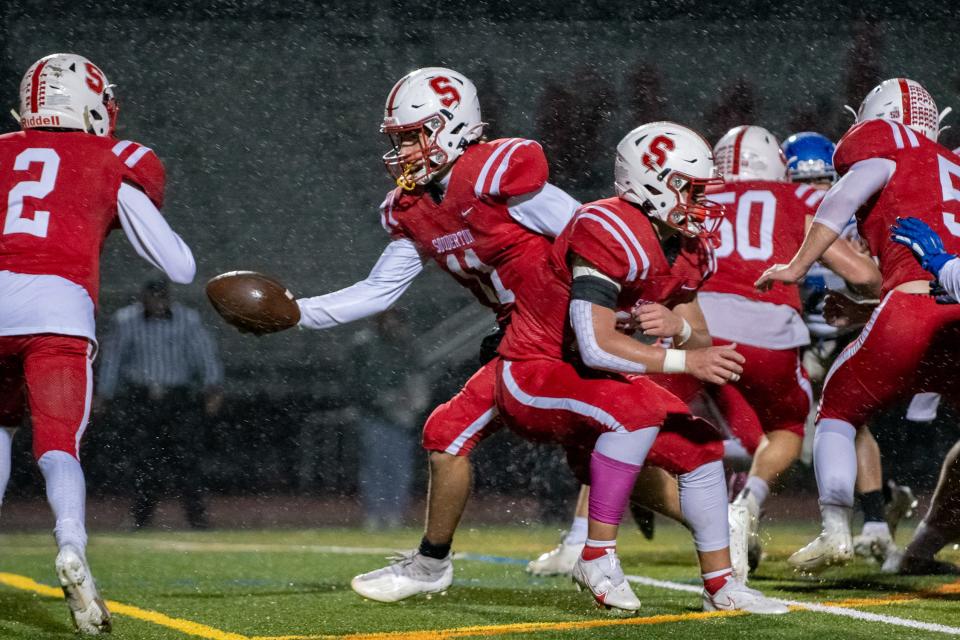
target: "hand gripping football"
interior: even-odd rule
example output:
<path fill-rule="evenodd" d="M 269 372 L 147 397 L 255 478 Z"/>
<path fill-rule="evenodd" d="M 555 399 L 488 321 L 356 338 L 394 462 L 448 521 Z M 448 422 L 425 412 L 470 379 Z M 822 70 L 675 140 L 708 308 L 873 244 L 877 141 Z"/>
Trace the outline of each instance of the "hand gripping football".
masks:
<path fill-rule="evenodd" d="M 300 321 L 300 311 L 292 293 L 276 280 L 252 271 L 233 271 L 216 276 L 207 282 L 206 289 L 207 295 L 216 311 L 230 324 L 242 331 L 259 335 L 281 331 L 295 326 Z"/>

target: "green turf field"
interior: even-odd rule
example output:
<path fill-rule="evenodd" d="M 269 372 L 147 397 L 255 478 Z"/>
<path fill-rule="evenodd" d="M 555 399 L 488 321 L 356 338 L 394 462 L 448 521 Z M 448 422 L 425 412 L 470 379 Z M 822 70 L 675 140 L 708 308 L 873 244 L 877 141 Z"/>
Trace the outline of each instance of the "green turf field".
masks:
<path fill-rule="evenodd" d="M 634 585 L 643 605 L 637 617 L 624 619 L 595 608 L 586 594 L 578 594 L 567 579 L 528 577 L 519 563 L 554 545 L 558 531 L 545 528 L 488 528 L 463 530 L 456 542 L 456 551 L 472 555 L 458 562 L 455 584 L 447 594 L 387 605 L 365 601 L 348 589 L 351 576 L 383 565 L 384 548 L 413 547 L 419 537 L 415 530 L 370 535 L 356 530 L 172 533 L 163 531 L 93 535 L 88 555 L 102 592 L 114 611 L 114 637 L 142 639 L 207 638 L 218 640 L 320 638 L 353 635 L 357 640 L 389 637 L 430 639 L 467 637 L 548 638 L 798 638 L 934 638 L 960 630 L 924 631 L 903 626 L 913 620 L 960 628 L 960 584 L 948 578 L 904 578 L 883 576 L 866 563 L 827 573 L 822 579 L 795 577 L 787 568 L 783 559 L 816 532 L 814 524 L 769 527 L 768 557 L 752 584 L 772 595 L 796 601 L 834 604 L 834 612 L 798 611 L 778 617 L 702 615 L 696 594 L 659 587 Z M 55 585 L 52 538 L 44 535 L 0 535 L 0 638 L 32 640 L 74 637 L 67 610 L 48 585 Z M 677 527 L 661 525 L 653 543 L 628 530 L 620 537 L 625 572 L 694 586 L 697 575 L 688 535 Z M 887 622 L 849 617 L 853 611 L 889 617 Z M 960 559 L 955 550 L 946 557 Z"/>

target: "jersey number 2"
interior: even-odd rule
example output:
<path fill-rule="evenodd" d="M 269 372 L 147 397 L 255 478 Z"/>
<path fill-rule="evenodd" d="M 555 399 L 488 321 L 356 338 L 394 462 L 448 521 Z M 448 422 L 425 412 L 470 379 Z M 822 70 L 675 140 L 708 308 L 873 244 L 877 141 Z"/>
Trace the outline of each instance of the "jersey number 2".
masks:
<path fill-rule="evenodd" d="M 41 175 L 39 180 L 20 181 L 9 191 L 3 235 L 23 233 L 42 238 L 47 236 L 50 212 L 37 209 L 33 211 L 33 218 L 24 217 L 24 198 L 31 197 L 39 200 L 50 194 L 54 188 L 59 168 L 60 158 L 54 149 L 46 148 L 27 148 L 15 158 L 13 170 L 18 171 L 27 171 L 33 163 L 42 163 Z"/>

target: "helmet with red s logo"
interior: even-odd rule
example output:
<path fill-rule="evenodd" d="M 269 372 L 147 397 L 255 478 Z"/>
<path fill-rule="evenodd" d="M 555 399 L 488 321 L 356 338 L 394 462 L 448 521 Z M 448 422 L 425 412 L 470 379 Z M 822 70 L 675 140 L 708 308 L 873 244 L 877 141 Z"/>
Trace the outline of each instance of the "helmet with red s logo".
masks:
<path fill-rule="evenodd" d="M 732 128 L 718 141 L 713 150 L 719 172 L 726 181 L 764 180 L 769 181 L 787 181 L 788 169 L 786 158 L 776 137 L 763 127 L 752 125 L 744 125 Z"/>
<path fill-rule="evenodd" d="M 19 120 L 23 128 L 52 128 L 75 129 L 101 136 L 113 135 L 118 108 L 112 89 L 103 72 L 87 58 L 76 54 L 58 53 L 49 55 L 35 62 L 26 72 L 21 82 Z"/>
<path fill-rule="evenodd" d="M 722 183 L 715 170 L 713 154 L 708 144 L 698 133 L 684 126 L 670 122 L 655 122 L 640 126 L 629 133 L 618 143 L 615 167 L 615 189 L 620 198 L 638 205 L 648 215 L 656 218 L 692 237 L 713 238 L 724 214 L 722 206 L 707 199 L 704 194 L 707 186 Z"/>
<path fill-rule="evenodd" d="M 913 80 L 902 78 L 892 78 L 884 81 L 869 92 L 862 102 L 856 114 L 856 122 L 882 118 L 899 122 L 924 135 L 932 141 L 937 141 L 940 128 L 940 121 L 952 110 L 948 108 L 940 113 L 932 96 L 923 86 Z"/>
<path fill-rule="evenodd" d="M 481 138 L 483 126 L 479 102 L 474 84 L 462 74 L 447 68 L 428 67 L 413 71 L 399 80 L 388 94 L 381 132 L 389 135 L 393 149 L 382 157 L 387 169 L 401 187 L 408 190 L 428 182 L 456 160 L 470 143 Z M 405 141 L 415 140 L 421 153 L 411 162 L 401 148 Z"/>

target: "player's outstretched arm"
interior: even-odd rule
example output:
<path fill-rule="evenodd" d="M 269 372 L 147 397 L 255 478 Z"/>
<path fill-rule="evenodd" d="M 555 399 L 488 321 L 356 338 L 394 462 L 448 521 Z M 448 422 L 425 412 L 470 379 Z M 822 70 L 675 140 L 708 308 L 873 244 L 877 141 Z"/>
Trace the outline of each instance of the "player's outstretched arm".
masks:
<path fill-rule="evenodd" d="M 196 273 L 196 266 L 191 250 L 177 233 L 171 228 L 153 202 L 142 190 L 128 183 L 122 183 L 117 195 L 119 219 L 125 234 L 137 254 L 165 273 L 174 283 L 187 284 L 191 283 Z"/>
<path fill-rule="evenodd" d="M 349 287 L 324 295 L 296 300 L 301 312 L 300 326 L 312 329 L 324 329 L 351 322 L 378 314 L 392 306 L 406 290 L 423 268 L 423 261 L 414 244 L 406 238 L 390 241 L 367 278 Z"/>
<path fill-rule="evenodd" d="M 850 285 L 859 291 L 869 296 L 875 297 L 879 295 L 882 277 L 876 263 L 870 255 L 859 250 L 853 242 L 840 236 L 825 252 L 821 258 L 824 265 L 842 278 Z M 807 216 L 806 228 L 808 231 L 813 222 L 813 216 Z"/>
<path fill-rule="evenodd" d="M 754 285 L 760 290 L 767 291 L 777 282 L 795 284 L 806 275 L 813 263 L 820 259 L 837 239 L 849 220 L 865 203 L 885 186 L 896 169 L 894 161 L 882 158 L 870 158 L 853 164 L 847 172 L 830 190 L 821 203 L 801 247 L 788 264 L 778 264 L 765 271 Z"/>

